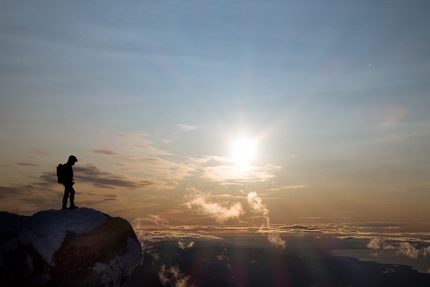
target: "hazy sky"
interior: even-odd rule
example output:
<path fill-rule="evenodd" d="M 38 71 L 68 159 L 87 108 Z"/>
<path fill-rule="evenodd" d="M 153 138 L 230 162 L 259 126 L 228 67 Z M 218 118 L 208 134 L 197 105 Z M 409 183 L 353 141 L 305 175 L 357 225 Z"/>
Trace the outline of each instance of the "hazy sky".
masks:
<path fill-rule="evenodd" d="M 430 212 L 430 1 L 219 1 L 146 1 L 0 1 L 0 210 L 28 214 L 44 209 L 60 209 L 63 189 L 56 182 L 55 167 L 73 153 L 80 160 L 75 166 L 76 204 L 130 219 L 150 215 L 175 224 L 265 224 L 269 224 L 299 223 L 385 221 L 429 221 Z M 240 138 L 243 145 L 233 147 Z"/>

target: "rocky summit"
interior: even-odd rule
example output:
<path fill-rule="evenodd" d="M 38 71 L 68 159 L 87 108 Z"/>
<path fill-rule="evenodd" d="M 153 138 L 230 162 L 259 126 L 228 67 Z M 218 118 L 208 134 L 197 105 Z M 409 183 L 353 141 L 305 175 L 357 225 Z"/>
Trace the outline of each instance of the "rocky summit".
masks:
<path fill-rule="evenodd" d="M 141 264 L 142 258 L 142 251 L 133 229 L 127 220 L 118 217 L 114 218 L 97 210 L 86 208 L 69 210 L 54 210 L 42 211 L 30 216 L 23 216 L 5 212 L 0 212 L 0 280 L 2 286 L 120 286 L 135 266 Z"/>

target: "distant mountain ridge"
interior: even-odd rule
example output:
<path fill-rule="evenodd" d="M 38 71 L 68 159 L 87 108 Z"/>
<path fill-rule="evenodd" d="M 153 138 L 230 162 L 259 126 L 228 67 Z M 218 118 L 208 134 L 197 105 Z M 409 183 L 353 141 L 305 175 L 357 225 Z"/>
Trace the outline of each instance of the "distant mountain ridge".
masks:
<path fill-rule="evenodd" d="M 130 273 L 133 268 L 142 263 L 142 250 L 132 226 L 124 219 L 118 217 L 114 218 L 97 210 L 86 208 L 70 210 L 52 210 L 42 211 L 30 216 L 24 216 L 0 211 L 0 280 L 2 286 L 119 286 Z"/>

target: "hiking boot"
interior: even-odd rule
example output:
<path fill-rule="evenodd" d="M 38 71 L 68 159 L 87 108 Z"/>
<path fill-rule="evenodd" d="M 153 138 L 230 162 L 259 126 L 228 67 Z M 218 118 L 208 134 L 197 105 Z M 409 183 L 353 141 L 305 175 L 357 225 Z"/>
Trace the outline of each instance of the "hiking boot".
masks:
<path fill-rule="evenodd" d="M 70 209 L 77 209 L 80 207 L 74 206 L 76 205 L 72 205 L 71 204 Z"/>
<path fill-rule="evenodd" d="M 67 209 L 68 209 L 66 205 L 65 207 L 63 204 L 62 209 L 62 210 Z"/>

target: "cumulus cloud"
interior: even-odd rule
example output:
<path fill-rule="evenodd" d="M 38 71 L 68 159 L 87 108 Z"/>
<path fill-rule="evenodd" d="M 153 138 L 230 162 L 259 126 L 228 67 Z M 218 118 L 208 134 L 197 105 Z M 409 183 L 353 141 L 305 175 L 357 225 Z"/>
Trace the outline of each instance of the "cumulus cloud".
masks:
<path fill-rule="evenodd" d="M 208 215 L 214 218 L 217 222 L 222 223 L 230 219 L 235 219 L 240 217 L 244 212 L 241 203 L 237 202 L 232 204 L 225 202 L 220 203 L 212 202 L 208 194 L 206 194 L 199 192 L 195 192 L 192 194 L 187 196 L 187 200 L 186 205 L 188 208 L 193 210 L 200 214 Z"/>
<path fill-rule="evenodd" d="M 430 246 L 425 247 L 427 248 L 423 248 L 422 252 L 423 254 L 423 256 L 427 256 L 430 255 Z"/>
<path fill-rule="evenodd" d="M 216 220 L 217 222 L 222 223 L 229 219 L 239 219 L 244 213 L 242 206 L 240 202 L 233 203 L 221 202 L 223 203 L 213 202 L 208 195 L 193 189 L 191 194 L 186 196 L 186 206 L 200 214 L 208 215 Z M 268 234 L 268 239 L 269 243 L 278 248 L 284 249 L 286 245 L 286 241 L 282 240 L 279 233 L 270 228 L 269 210 L 266 205 L 262 203 L 262 198 L 254 191 L 247 194 L 247 200 L 251 213 L 261 215 L 264 219 L 264 223 L 260 232 L 264 232 Z"/>
<path fill-rule="evenodd" d="M 379 249 L 383 250 L 388 249 L 394 249 L 396 248 L 392 245 L 387 243 L 386 240 L 387 242 L 386 238 L 380 237 L 373 237 L 375 238 L 371 238 L 370 242 L 367 245 L 367 247 L 371 249 L 375 249 L 379 250 Z"/>
<path fill-rule="evenodd" d="M 167 269 L 165 265 L 162 265 L 160 270 L 158 274 L 160 282 L 165 286 L 182 287 L 189 287 L 194 286 L 189 282 L 191 281 L 191 277 L 182 273 L 177 265 L 169 267 Z"/>
<path fill-rule="evenodd" d="M 265 220 L 265 227 L 270 227 L 269 210 L 266 205 L 262 203 L 262 200 L 260 196 L 259 197 L 256 191 L 248 193 L 247 197 L 248 203 L 252 213 L 261 214 Z M 280 234 L 277 232 L 272 232 L 274 231 L 268 233 L 268 239 L 269 243 L 278 248 L 283 249 L 287 246 L 285 241 L 281 239 Z"/>
<path fill-rule="evenodd" d="M 249 206 L 250 206 L 251 212 L 259 214 L 261 213 L 265 220 L 265 226 L 269 227 L 270 225 L 270 220 L 268 215 L 269 211 L 266 205 L 262 204 L 262 199 L 258 195 L 256 191 L 248 193 L 247 198 Z"/>
<path fill-rule="evenodd" d="M 417 258 L 420 252 L 420 250 L 418 250 L 408 242 L 401 242 L 399 246 L 396 251 L 397 254 L 401 254 L 411 258 Z"/>
<path fill-rule="evenodd" d="M 430 254 L 430 246 L 425 247 L 421 248 L 417 248 L 408 241 L 400 241 L 404 238 L 400 238 L 396 239 L 401 242 L 394 242 L 394 241 L 390 244 L 387 243 L 387 239 L 383 237 L 373 237 L 367 245 L 368 248 L 382 250 L 391 249 L 396 251 L 396 254 L 406 256 L 410 258 L 417 258 L 421 256 L 425 257 Z M 411 237 L 410 240 L 414 240 Z"/>

